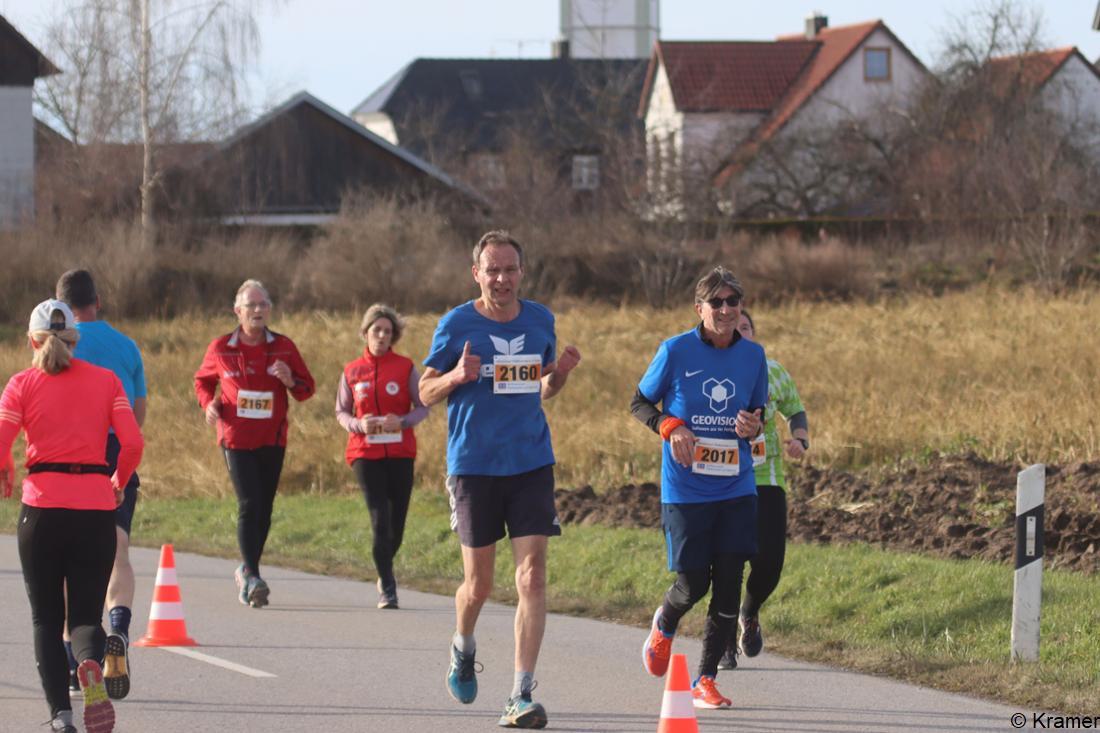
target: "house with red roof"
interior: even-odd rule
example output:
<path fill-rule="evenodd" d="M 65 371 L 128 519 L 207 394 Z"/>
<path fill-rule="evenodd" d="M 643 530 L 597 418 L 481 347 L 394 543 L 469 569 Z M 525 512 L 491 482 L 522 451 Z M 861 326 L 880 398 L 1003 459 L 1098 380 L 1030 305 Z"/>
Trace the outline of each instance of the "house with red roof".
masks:
<path fill-rule="evenodd" d="M 759 151 L 782 140 L 793 141 L 853 119 L 865 119 L 909 104 L 929 75 L 924 65 L 881 20 L 829 28 L 827 18 L 816 14 L 806 19 L 805 32 L 768 41 L 659 41 L 654 45 L 638 110 L 645 124 L 647 151 L 647 187 L 657 214 L 688 217 L 717 208 L 728 214 L 741 215 L 756 202 L 744 200 L 745 182 L 773 176 L 775 171 L 763 170 Z"/>
<path fill-rule="evenodd" d="M 1006 97 L 1011 95 L 1037 101 L 1044 109 L 1057 114 L 1067 130 L 1089 139 L 1089 144 L 1100 153 L 1100 130 L 1096 129 L 1100 121 L 1100 71 L 1088 61 L 1077 47 L 1064 47 L 1054 49 L 992 58 L 988 65 L 990 83 L 996 96 Z"/>

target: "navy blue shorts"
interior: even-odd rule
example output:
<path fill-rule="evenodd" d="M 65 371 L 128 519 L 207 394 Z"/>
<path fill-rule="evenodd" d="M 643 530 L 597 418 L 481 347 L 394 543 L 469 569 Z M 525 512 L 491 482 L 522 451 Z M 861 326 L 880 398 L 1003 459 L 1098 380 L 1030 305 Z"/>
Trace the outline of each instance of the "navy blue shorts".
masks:
<path fill-rule="evenodd" d="M 554 477 L 552 464 L 525 473 L 507 476 L 461 475 L 446 477 L 451 507 L 451 528 L 456 531 L 463 546 L 475 548 L 493 545 L 506 535 L 512 538 L 535 535 L 556 536 L 562 533 L 554 501 Z"/>
<path fill-rule="evenodd" d="M 751 495 L 721 501 L 696 503 L 662 504 L 662 522 L 666 538 L 669 570 L 676 572 L 684 572 L 708 567 L 717 556 L 732 554 L 750 556 L 757 554 L 757 496 Z"/>
<path fill-rule="evenodd" d="M 115 509 L 115 524 L 128 535 L 130 534 L 140 483 L 136 470 L 131 476 L 124 490 L 124 498 L 121 504 Z M 107 439 L 106 461 L 110 470 L 113 474 L 117 467 L 117 461 L 121 446 L 114 432 L 108 434 Z"/>

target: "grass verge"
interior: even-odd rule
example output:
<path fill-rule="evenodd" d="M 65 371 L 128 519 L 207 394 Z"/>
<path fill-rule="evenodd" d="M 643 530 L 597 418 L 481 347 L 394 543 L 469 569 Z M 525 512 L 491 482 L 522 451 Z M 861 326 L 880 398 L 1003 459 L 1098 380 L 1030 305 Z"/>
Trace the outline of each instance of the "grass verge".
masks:
<path fill-rule="evenodd" d="M 868 546 L 790 546 L 783 580 L 763 616 L 769 651 L 897 678 L 943 689 L 997 699 L 1021 708 L 1091 715 L 1100 709 L 1100 619 L 1094 579 L 1070 572 L 1050 571 L 1044 574 L 1041 659 L 1033 665 L 1008 662 L 1011 615 L 1012 571 L 1008 566 L 975 561 L 952 561 L 881 551 Z M 658 531 L 570 525 L 552 544 L 550 556 L 551 610 L 645 627 L 671 576 L 664 570 L 664 543 Z M 367 580 L 375 577 L 370 557 L 370 532 L 367 512 L 359 497 L 300 494 L 279 497 L 265 563 Z M 143 501 L 135 517 L 134 542 L 142 546 L 171 541 L 177 550 L 232 558 L 236 553 L 234 500 L 202 497 Z M 402 586 L 450 594 L 461 578 L 458 544 L 449 529 L 445 497 L 437 493 L 415 492 L 405 539 L 396 567 Z M 497 558 L 497 601 L 515 601 L 510 552 L 504 542 Z M 18 502 L 0 502 L 0 531 L 14 532 Z M 697 608 L 684 620 L 683 633 L 699 634 L 704 608 Z"/>

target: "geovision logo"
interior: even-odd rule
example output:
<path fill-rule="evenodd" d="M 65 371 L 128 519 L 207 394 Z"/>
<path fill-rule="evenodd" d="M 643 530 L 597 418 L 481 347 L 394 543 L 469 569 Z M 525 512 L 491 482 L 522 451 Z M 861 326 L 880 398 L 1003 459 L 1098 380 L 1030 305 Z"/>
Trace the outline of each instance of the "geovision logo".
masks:
<path fill-rule="evenodd" d="M 703 393 L 709 400 L 712 411 L 720 413 L 726 410 L 729 400 L 735 396 L 736 390 L 735 384 L 728 379 L 722 379 L 721 381 L 711 378 L 705 381 L 702 386 Z"/>

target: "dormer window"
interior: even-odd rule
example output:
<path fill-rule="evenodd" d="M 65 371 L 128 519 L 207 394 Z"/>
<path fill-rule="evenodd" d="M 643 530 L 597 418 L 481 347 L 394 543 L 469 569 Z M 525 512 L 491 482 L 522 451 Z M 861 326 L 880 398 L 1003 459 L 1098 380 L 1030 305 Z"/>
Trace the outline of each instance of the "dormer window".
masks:
<path fill-rule="evenodd" d="M 460 80 L 462 84 L 464 92 L 470 101 L 476 102 L 481 100 L 483 95 L 483 86 L 478 71 L 471 69 L 467 69 L 459 71 Z"/>
<path fill-rule="evenodd" d="M 574 155 L 572 159 L 572 189 L 577 190 L 596 190 L 599 186 L 599 157 L 595 155 Z"/>
<path fill-rule="evenodd" d="M 863 53 L 864 65 L 864 80 L 870 82 L 891 81 L 891 48 L 866 48 Z"/>

